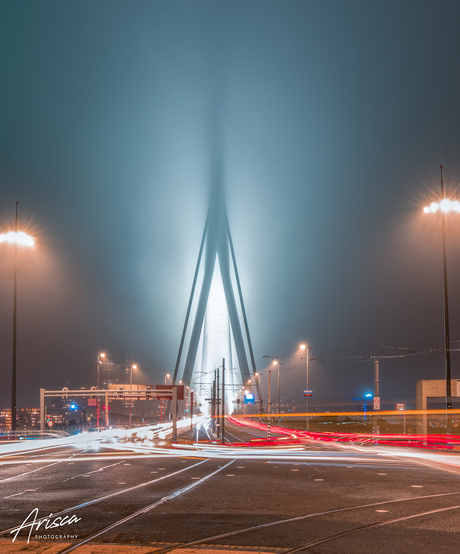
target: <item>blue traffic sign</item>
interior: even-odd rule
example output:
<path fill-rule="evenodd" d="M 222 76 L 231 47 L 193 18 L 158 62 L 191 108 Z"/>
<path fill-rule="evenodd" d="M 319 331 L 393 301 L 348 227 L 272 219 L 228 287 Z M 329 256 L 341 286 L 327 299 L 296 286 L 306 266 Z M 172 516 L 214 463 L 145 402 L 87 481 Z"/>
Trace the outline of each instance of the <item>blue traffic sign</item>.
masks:
<path fill-rule="evenodd" d="M 255 402 L 254 394 L 253 394 L 247 393 L 249 394 L 245 394 L 244 399 L 244 404 L 254 404 Z"/>

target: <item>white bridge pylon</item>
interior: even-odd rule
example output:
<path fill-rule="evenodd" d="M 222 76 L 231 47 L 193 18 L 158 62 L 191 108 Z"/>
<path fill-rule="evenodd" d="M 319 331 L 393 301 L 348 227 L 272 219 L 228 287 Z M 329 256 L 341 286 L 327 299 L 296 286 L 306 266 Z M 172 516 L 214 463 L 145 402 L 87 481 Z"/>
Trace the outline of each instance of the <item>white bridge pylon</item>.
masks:
<path fill-rule="evenodd" d="M 257 388 L 257 395 L 260 400 L 258 384 L 254 382 L 255 365 L 253 352 L 235 255 L 222 188 L 215 187 L 212 194 L 201 243 L 173 378 L 173 384 L 181 381 L 195 391 L 204 414 L 209 413 L 207 400 L 210 396 L 215 370 L 222 366 L 222 359 L 225 359 L 226 406 L 224 411 L 229 414 L 232 410 L 232 403 L 241 387 L 247 384 L 248 380 Z"/>

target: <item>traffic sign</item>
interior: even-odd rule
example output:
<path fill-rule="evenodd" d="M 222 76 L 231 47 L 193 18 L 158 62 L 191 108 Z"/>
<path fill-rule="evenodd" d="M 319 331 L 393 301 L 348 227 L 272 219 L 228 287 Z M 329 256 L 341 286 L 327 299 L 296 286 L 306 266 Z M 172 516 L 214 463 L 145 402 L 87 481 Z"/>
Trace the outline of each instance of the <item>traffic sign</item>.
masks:
<path fill-rule="evenodd" d="M 380 409 L 380 397 L 376 396 L 375 396 L 373 400 L 373 407 L 374 411 L 379 411 Z"/>
<path fill-rule="evenodd" d="M 249 393 L 244 395 L 244 404 L 254 404 L 255 402 L 254 394 Z"/>
<path fill-rule="evenodd" d="M 97 399 L 95 398 L 89 398 L 87 402 L 88 402 L 88 406 L 97 406 Z"/>
<path fill-rule="evenodd" d="M 403 411 L 405 410 L 406 406 L 406 404 L 404 403 L 397 403 L 396 406 L 396 410 Z"/>
<path fill-rule="evenodd" d="M 312 397 L 313 395 L 313 391 L 311 390 L 304 390 L 304 397 Z"/>
<path fill-rule="evenodd" d="M 177 388 L 177 400 L 184 400 L 184 384 L 180 385 L 156 385 L 156 390 L 160 391 L 164 390 L 166 392 L 156 392 L 155 395 L 156 399 L 172 399 L 173 396 L 172 391 L 173 388 Z"/>

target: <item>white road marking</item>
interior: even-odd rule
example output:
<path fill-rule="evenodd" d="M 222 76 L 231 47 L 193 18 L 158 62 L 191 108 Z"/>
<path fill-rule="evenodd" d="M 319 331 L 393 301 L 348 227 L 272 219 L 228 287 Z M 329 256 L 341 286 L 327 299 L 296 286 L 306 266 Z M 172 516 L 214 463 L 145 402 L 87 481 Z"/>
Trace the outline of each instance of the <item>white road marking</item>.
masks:
<path fill-rule="evenodd" d="M 2 497 L 5 499 L 14 497 L 20 495 L 24 494 L 26 492 L 19 492 L 21 493 L 17 493 L 6 497 Z"/>

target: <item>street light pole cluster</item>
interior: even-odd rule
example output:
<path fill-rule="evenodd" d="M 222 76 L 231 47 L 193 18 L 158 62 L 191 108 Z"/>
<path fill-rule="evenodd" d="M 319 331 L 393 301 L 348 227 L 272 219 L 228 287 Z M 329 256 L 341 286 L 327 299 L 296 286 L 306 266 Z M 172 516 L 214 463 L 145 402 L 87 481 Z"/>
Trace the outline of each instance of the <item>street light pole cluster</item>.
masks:
<path fill-rule="evenodd" d="M 277 356 L 273 356 L 267 355 L 262 358 L 272 358 L 272 365 L 278 366 L 278 409 L 279 421 L 281 420 L 280 415 L 281 412 L 280 407 L 281 407 L 280 400 L 280 375 L 281 365 L 283 365 L 279 360 Z M 305 344 L 300 344 L 299 347 L 301 351 L 306 350 L 306 387 L 309 391 L 309 351 L 308 353 L 310 347 Z M 268 414 L 271 410 L 271 369 L 269 369 L 268 400 Z M 307 396 L 307 413 L 309 412 L 309 399 Z M 307 415 L 307 430 L 309 430 L 309 419 Z"/>

